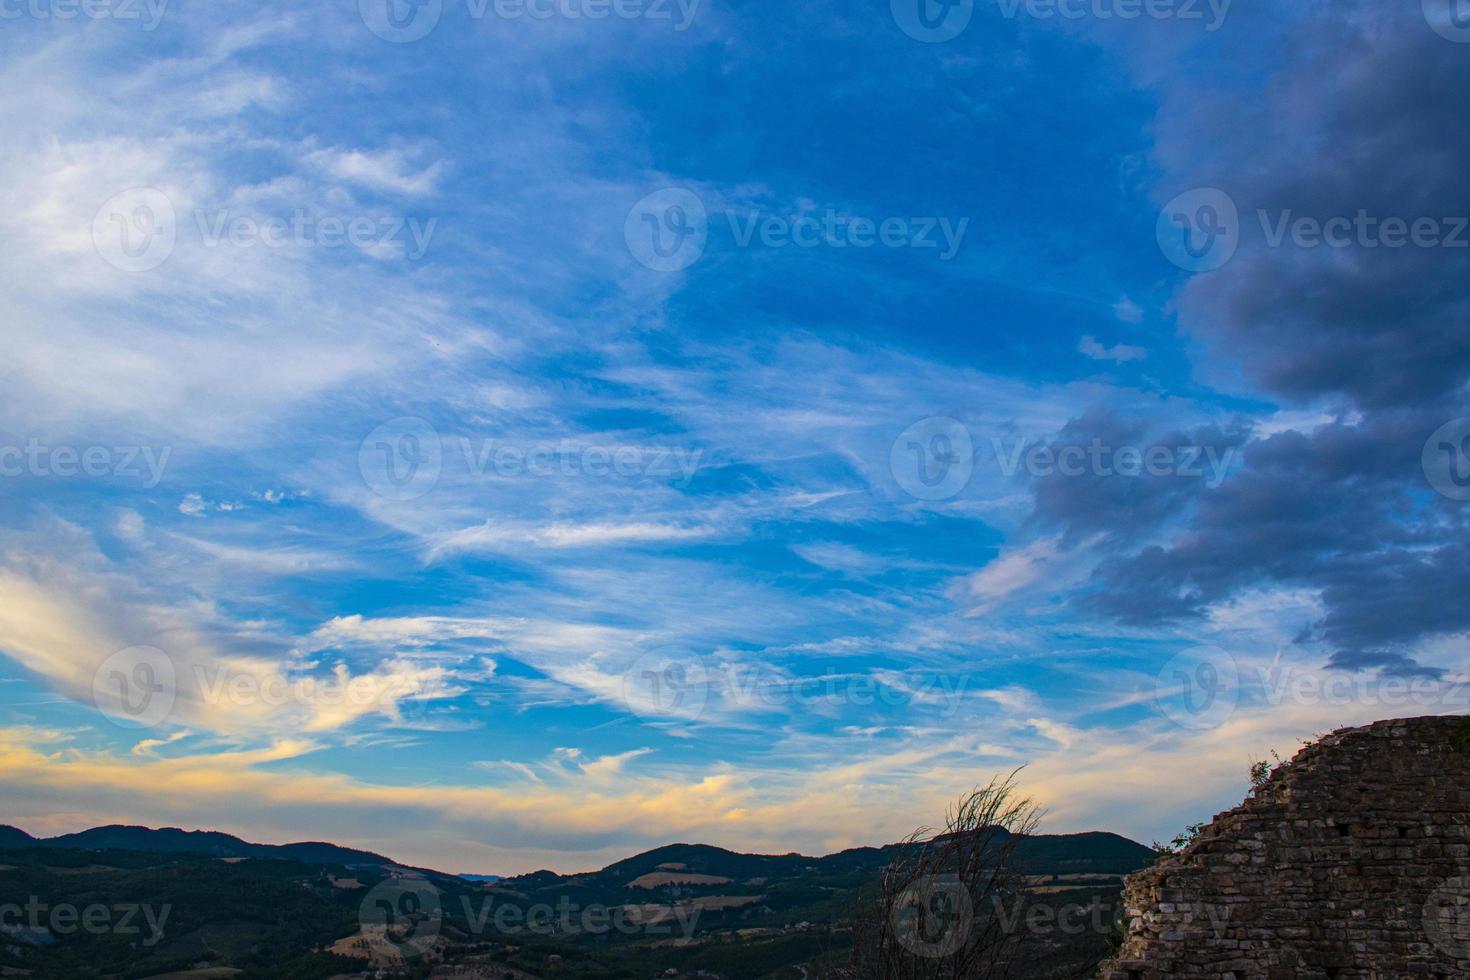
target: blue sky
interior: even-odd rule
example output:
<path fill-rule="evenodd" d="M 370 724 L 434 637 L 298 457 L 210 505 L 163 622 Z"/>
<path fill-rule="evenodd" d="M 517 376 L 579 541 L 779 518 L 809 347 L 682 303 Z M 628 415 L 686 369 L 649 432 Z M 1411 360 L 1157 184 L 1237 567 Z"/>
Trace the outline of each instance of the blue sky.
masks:
<path fill-rule="evenodd" d="M 1054 832 L 1099 829 L 1158 839 L 1239 799 L 1250 762 L 1331 728 L 1390 716 L 1464 710 L 1469 344 L 1456 218 L 1470 212 L 1458 165 L 1470 138 L 1445 93 L 1466 82 L 1470 52 L 1448 7 L 1383 11 L 1370 4 L 1160 4 L 1133 18 L 1127 0 L 939 7 L 881 3 L 536 3 L 102 4 L 79 16 L 61 0 L 5 7 L 0 294 L 0 759 L 10 823 L 49 834 L 111 821 L 209 827 L 260 840 L 329 839 L 456 871 L 582 870 L 673 839 L 805 853 L 894 840 L 938 818 L 955 794 L 1021 764 Z M 1315 243 L 1305 228 L 1358 214 L 1434 225 L 1406 246 L 1361 230 L 1341 247 Z"/>

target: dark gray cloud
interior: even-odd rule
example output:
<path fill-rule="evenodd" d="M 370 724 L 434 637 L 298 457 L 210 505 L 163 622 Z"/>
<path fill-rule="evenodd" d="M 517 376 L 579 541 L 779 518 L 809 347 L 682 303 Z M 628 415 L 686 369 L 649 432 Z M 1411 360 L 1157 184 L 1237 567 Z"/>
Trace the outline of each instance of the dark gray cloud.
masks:
<path fill-rule="evenodd" d="M 1194 277 L 1179 296 L 1180 322 L 1218 357 L 1237 359 L 1263 388 L 1287 398 L 1343 397 L 1365 407 L 1409 406 L 1452 395 L 1470 374 L 1470 232 L 1459 221 L 1470 215 L 1470 182 L 1464 178 L 1470 155 L 1470 118 L 1458 93 L 1470 92 L 1470 46 L 1449 42 L 1430 31 L 1417 3 L 1389 4 L 1367 2 L 1317 5 L 1291 29 L 1277 70 L 1260 95 L 1208 102 L 1209 112 L 1175 114 L 1170 123 L 1183 129 L 1169 138 L 1199 151 L 1169 182 L 1168 190 L 1213 184 L 1230 194 L 1240 210 L 1242 247 L 1233 260 L 1218 272 Z M 1284 219 L 1353 219 L 1348 247 L 1273 245 L 1269 240 Z M 1432 219 L 1458 245 L 1389 247 L 1384 241 L 1382 221 Z M 1366 220 L 1361 240 L 1357 222 L 1360 211 Z"/>
<path fill-rule="evenodd" d="M 1115 545 L 1130 543 L 1154 534 L 1160 525 L 1186 510 L 1206 487 L 1218 485 L 1238 463 L 1240 451 L 1252 432 L 1252 424 L 1243 418 L 1226 427 L 1208 425 L 1192 431 L 1164 430 L 1137 419 L 1127 419 L 1105 408 L 1094 408 L 1068 423 L 1051 442 L 1044 444 L 1048 460 L 1057 460 L 1048 473 L 1031 475 L 1034 500 L 1033 522 L 1042 528 L 1062 530 L 1064 544 L 1070 546 L 1099 534 Z M 1070 464 L 1070 472 L 1059 471 L 1064 462 Z"/>
<path fill-rule="evenodd" d="M 1425 670 L 1411 658 L 1415 642 L 1470 629 L 1470 507 L 1429 494 L 1419 463 L 1424 441 L 1444 421 L 1470 414 L 1470 247 L 1383 244 L 1381 221 L 1433 219 L 1439 232 L 1470 239 L 1458 220 L 1470 215 L 1470 118 L 1459 95 L 1470 90 L 1470 45 L 1454 44 L 1431 32 L 1416 3 L 1312 3 L 1269 50 L 1274 63 L 1259 92 L 1168 94 L 1160 122 L 1161 200 L 1191 187 L 1216 186 L 1230 194 L 1241 211 L 1241 251 L 1220 270 L 1192 277 L 1177 298 L 1181 327 L 1200 342 L 1206 367 L 1237 363 L 1257 390 L 1288 406 L 1331 405 L 1340 421 L 1307 432 L 1287 431 L 1249 443 L 1241 468 L 1214 490 L 1195 482 L 1089 488 L 1037 482 L 1035 520 L 1065 528 L 1070 541 L 1086 530 L 1107 530 L 1105 557 L 1080 604 L 1134 625 L 1187 620 L 1249 588 L 1306 588 L 1319 594 L 1325 613 L 1300 639 L 1328 647 L 1333 667 L 1412 673 Z M 1346 217 L 1354 222 L 1348 247 L 1272 245 L 1260 213 L 1274 230 L 1282 219 Z M 1093 416 L 1075 420 L 1063 438 L 1117 430 L 1120 423 Z M 1260 63 L 1261 52 L 1241 47 L 1240 64 Z M 1379 223 L 1361 242 L 1359 213 Z M 1140 549 L 1137 539 L 1152 529 L 1154 543 Z"/>
<path fill-rule="evenodd" d="M 1332 424 L 1311 433 L 1285 432 L 1249 445 L 1242 469 L 1217 489 L 1199 492 L 1188 520 L 1168 536 L 1166 544 L 1116 552 L 1101 564 L 1082 603 L 1128 623 L 1148 625 L 1194 618 L 1210 605 L 1257 587 L 1307 588 L 1320 593 L 1324 616 L 1303 639 L 1330 645 L 1333 665 L 1349 668 L 1378 666 L 1405 673 L 1416 668 L 1404 652 L 1415 640 L 1470 628 L 1470 605 L 1453 597 L 1470 595 L 1470 564 L 1463 560 L 1470 546 L 1470 524 L 1463 508 L 1437 498 L 1413 495 L 1421 447 L 1431 419 L 1416 413 L 1393 413 L 1358 425 Z"/>

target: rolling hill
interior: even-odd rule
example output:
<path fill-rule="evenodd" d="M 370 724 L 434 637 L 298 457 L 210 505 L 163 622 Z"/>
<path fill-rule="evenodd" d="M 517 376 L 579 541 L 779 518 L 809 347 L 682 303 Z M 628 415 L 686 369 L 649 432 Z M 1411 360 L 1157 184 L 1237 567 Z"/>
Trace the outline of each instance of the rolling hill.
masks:
<path fill-rule="evenodd" d="M 863 847 L 824 856 L 744 854 L 709 845 L 669 844 L 578 875 L 544 871 L 498 880 L 408 869 L 376 853 L 324 843 L 260 845 L 218 832 L 112 826 L 46 839 L 0 825 L 0 894 L 39 896 L 44 905 L 120 910 L 141 907 L 158 922 L 141 935 L 67 930 L 47 921 L 0 927 L 0 973 L 72 980 L 119 977 L 155 980 L 181 971 L 190 976 L 325 980 L 387 969 L 402 976 L 568 980 L 662 976 L 728 980 L 788 980 L 819 976 L 848 955 L 851 916 L 868 902 L 879 873 L 906 845 Z M 1123 874 L 1152 864 L 1153 851 L 1115 834 L 1017 837 L 1015 859 L 1034 887 L 1033 905 L 1104 908 L 1109 931 Z M 1080 934 L 1028 937 L 1027 962 L 1032 979 L 1074 977 L 1107 954 L 1107 934 L 1095 929 Z M 395 929 L 428 927 L 429 944 L 416 952 L 374 930 L 368 911 L 396 904 L 406 889 L 420 900 Z"/>
<path fill-rule="evenodd" d="M 190 854 L 221 858 L 272 858 L 310 863 L 349 866 L 397 867 L 397 863 L 381 855 L 319 842 L 309 842 L 280 845 L 255 844 L 227 834 L 209 831 L 187 831 L 177 828 L 152 829 L 140 826 L 110 825 L 50 838 L 36 838 L 15 827 L 0 824 L 0 848 L 18 848 L 31 847 L 76 850 L 105 850 L 138 851 L 160 854 Z"/>

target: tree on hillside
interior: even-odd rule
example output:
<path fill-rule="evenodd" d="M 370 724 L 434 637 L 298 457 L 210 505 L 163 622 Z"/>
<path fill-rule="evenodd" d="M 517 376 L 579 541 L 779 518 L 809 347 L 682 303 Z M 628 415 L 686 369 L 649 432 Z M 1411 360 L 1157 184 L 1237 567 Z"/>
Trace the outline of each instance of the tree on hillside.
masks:
<path fill-rule="evenodd" d="M 920 829 L 903 842 L 878 882 L 876 898 L 865 900 L 854 916 L 852 957 L 839 974 L 848 980 L 988 980 L 1025 975 L 1018 960 L 1027 881 L 1013 857 L 1020 836 L 1034 833 L 1042 815 L 1032 800 L 1019 794 L 1015 781 L 1019 770 L 963 795 L 948 812 L 943 830 Z"/>

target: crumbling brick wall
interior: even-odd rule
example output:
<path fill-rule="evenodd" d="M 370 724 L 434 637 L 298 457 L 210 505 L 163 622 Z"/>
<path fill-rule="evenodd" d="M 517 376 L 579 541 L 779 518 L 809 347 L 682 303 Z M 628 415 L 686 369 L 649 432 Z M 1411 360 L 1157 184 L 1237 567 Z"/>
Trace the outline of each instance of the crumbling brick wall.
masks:
<path fill-rule="evenodd" d="M 1218 816 L 1189 847 L 1128 879 L 1123 897 L 1128 930 L 1118 957 L 1101 965 L 1101 980 L 1153 980 L 1170 977 L 1212 977 L 1236 980 L 1445 980 L 1470 977 L 1470 743 L 1470 718 L 1431 717 L 1388 721 L 1337 732 L 1304 749 L 1245 803 Z"/>

